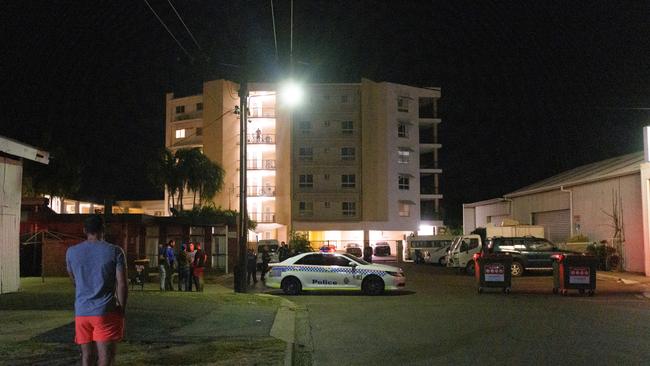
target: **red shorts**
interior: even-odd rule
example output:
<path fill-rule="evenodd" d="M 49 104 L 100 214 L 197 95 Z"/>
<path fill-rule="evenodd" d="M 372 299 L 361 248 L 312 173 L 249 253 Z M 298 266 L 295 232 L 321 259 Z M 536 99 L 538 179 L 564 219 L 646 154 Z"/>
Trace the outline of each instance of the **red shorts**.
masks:
<path fill-rule="evenodd" d="M 92 342 L 116 342 L 122 340 L 124 332 L 124 319 L 123 315 L 113 312 L 100 316 L 75 316 L 75 343 L 80 344 L 84 344 Z"/>

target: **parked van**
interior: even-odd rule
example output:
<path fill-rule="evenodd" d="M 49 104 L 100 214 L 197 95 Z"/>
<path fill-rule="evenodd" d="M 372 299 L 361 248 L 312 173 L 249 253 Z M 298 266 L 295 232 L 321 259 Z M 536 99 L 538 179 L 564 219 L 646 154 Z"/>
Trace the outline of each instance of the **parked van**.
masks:
<path fill-rule="evenodd" d="M 435 235 L 431 236 L 411 236 L 407 238 L 407 241 L 405 253 L 405 261 L 413 261 L 416 263 L 431 263 L 445 265 L 446 263 L 446 254 L 453 241 L 454 237 L 449 235 Z"/>
<path fill-rule="evenodd" d="M 258 241 L 257 246 L 257 261 L 258 267 L 261 266 L 262 260 L 262 251 L 264 247 L 267 247 L 270 255 L 270 263 L 275 263 L 279 262 L 279 244 L 278 240 L 274 239 L 264 239 Z"/>

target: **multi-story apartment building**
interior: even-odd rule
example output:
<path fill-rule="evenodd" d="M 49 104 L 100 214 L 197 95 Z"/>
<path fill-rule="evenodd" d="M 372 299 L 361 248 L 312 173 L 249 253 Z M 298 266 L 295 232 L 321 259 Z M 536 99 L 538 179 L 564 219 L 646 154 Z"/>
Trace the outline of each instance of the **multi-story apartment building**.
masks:
<path fill-rule="evenodd" d="M 379 83 L 364 79 L 359 84 L 311 84 L 306 86 L 305 98 L 300 106 L 292 110 L 282 105 L 273 84 L 250 84 L 249 111 L 247 129 L 247 207 L 250 217 L 258 222 L 255 235 L 250 238 L 287 240 L 289 230 L 308 231 L 313 242 L 326 241 L 340 245 L 347 242 L 370 242 L 398 240 L 415 231 L 434 232 L 442 223 L 438 216 L 440 209 L 438 151 L 441 146 L 437 140 L 438 124 L 437 103 L 440 96 L 439 88 L 420 88 L 384 82 Z M 207 156 L 225 169 L 225 188 L 213 199 L 217 206 L 238 210 L 239 174 L 239 116 L 235 114 L 239 101 L 237 94 L 238 85 L 230 81 L 218 80 L 204 83 L 202 95 L 177 98 L 172 94 L 167 94 L 166 146 L 172 150 L 184 147 L 200 147 Z"/>

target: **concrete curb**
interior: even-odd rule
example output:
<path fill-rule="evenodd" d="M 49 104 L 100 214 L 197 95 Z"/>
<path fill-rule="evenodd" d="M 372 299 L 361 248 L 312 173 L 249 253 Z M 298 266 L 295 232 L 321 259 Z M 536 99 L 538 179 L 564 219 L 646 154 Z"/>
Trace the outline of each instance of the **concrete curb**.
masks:
<path fill-rule="evenodd" d="M 296 306 L 297 305 L 283 298 L 281 304 L 277 311 L 275 319 L 270 332 L 270 336 L 283 341 L 286 342 L 284 365 L 289 366 L 293 365 L 293 352 L 295 340 L 296 318 Z"/>

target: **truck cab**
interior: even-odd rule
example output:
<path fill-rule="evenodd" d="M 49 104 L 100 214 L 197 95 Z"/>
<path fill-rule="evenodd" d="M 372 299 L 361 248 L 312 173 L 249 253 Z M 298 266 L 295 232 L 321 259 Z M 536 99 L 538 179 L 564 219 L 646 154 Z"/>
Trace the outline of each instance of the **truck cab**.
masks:
<path fill-rule="evenodd" d="M 448 256 L 447 265 L 449 267 L 464 269 L 470 274 L 474 274 L 474 263 L 473 258 L 474 254 L 481 252 L 483 245 L 483 240 L 481 236 L 476 234 L 470 234 L 456 237 L 451 245 Z"/>

